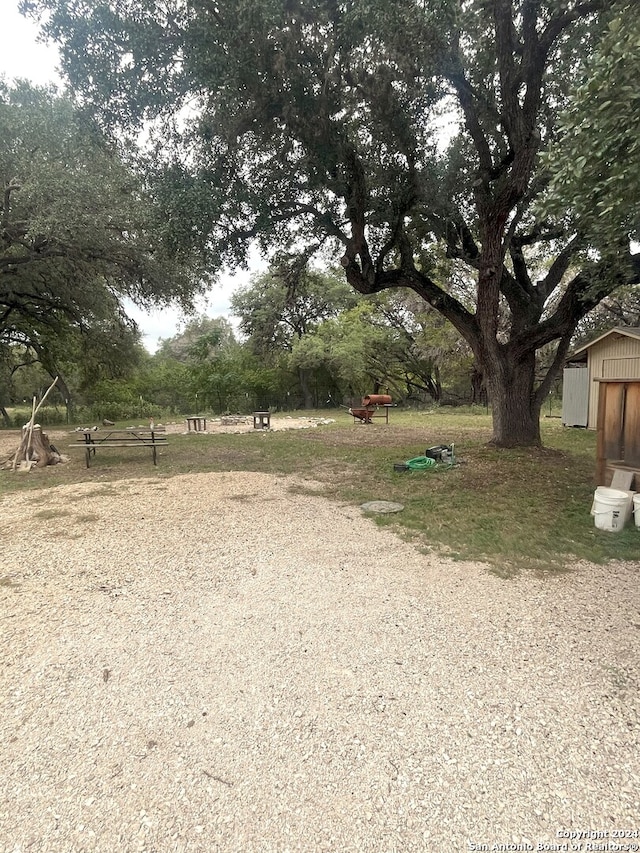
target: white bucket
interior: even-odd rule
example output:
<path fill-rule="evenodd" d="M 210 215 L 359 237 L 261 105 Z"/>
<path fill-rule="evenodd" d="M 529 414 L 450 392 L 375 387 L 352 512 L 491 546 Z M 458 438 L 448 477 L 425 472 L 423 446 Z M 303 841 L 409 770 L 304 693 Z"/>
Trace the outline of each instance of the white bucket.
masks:
<path fill-rule="evenodd" d="M 593 506 L 591 511 L 594 516 L 595 526 L 596 528 L 612 532 L 619 532 L 624 528 L 627 512 L 629 497 L 627 493 L 622 491 L 600 486 L 595 491 Z"/>
<path fill-rule="evenodd" d="M 635 494 L 633 498 L 634 514 L 635 522 L 635 526 L 640 529 L 640 494 Z"/>

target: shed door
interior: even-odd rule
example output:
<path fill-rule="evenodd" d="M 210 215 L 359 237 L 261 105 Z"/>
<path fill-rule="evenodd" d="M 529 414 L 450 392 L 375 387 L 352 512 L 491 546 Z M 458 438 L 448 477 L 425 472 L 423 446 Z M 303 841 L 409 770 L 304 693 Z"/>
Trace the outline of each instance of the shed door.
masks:
<path fill-rule="evenodd" d="M 589 371 L 585 368 L 564 368 L 563 375 L 562 418 L 562 425 L 586 427 L 588 423 L 589 385 L 588 375 Z"/>

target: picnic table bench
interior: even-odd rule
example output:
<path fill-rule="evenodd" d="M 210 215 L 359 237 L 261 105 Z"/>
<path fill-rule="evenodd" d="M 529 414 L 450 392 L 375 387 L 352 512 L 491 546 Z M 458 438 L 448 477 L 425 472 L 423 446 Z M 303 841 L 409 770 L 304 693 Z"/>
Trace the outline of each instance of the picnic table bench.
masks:
<path fill-rule="evenodd" d="M 151 449 L 154 466 L 157 465 L 157 448 L 167 446 L 167 439 L 165 427 L 142 428 L 132 427 L 124 429 L 85 429 L 73 434 L 77 435 L 77 442 L 69 447 L 85 449 L 86 467 L 90 467 L 91 456 L 95 454 L 98 448 L 102 449 L 140 447 L 145 447 Z"/>

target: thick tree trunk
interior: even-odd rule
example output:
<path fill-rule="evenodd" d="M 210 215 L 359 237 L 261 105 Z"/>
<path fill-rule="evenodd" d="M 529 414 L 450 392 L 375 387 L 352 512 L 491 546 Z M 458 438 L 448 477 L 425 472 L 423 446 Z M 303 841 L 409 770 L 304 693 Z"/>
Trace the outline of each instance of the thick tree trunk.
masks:
<path fill-rule="evenodd" d="M 67 415 L 67 424 L 72 418 L 73 408 L 74 404 L 71 392 L 65 380 L 58 371 L 57 373 L 51 373 L 52 378 L 57 378 L 57 386 L 61 396 L 65 403 Z"/>
<path fill-rule="evenodd" d="M 471 375 L 471 392 L 472 396 L 471 401 L 473 405 L 486 405 L 488 401 L 486 387 L 484 377 L 481 371 L 474 364 Z"/>
<path fill-rule="evenodd" d="M 313 395 L 309 386 L 309 371 L 300 368 L 298 371 L 299 383 L 303 398 L 303 405 L 304 409 L 314 409 L 314 404 Z"/>
<path fill-rule="evenodd" d="M 535 353 L 530 353 L 525 359 L 513 364 L 507 350 L 503 350 L 498 358 L 494 358 L 491 364 L 484 364 L 484 373 L 492 409 L 493 423 L 493 437 L 491 443 L 498 447 L 541 446 L 540 421 L 541 406 L 535 395 Z"/>

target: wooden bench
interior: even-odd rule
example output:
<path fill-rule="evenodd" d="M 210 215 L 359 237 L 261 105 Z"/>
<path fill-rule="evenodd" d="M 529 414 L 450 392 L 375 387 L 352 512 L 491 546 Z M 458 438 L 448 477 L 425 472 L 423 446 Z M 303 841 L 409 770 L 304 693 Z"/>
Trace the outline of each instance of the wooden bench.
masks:
<path fill-rule="evenodd" d="M 167 437 L 164 427 L 144 428 L 133 427 L 125 429 L 87 429 L 72 434 L 77 435 L 77 442 L 69 447 L 77 449 L 85 449 L 86 467 L 90 467 L 91 456 L 95 454 L 98 448 L 102 449 L 144 447 L 151 449 L 154 466 L 157 465 L 157 448 L 167 446 Z"/>

